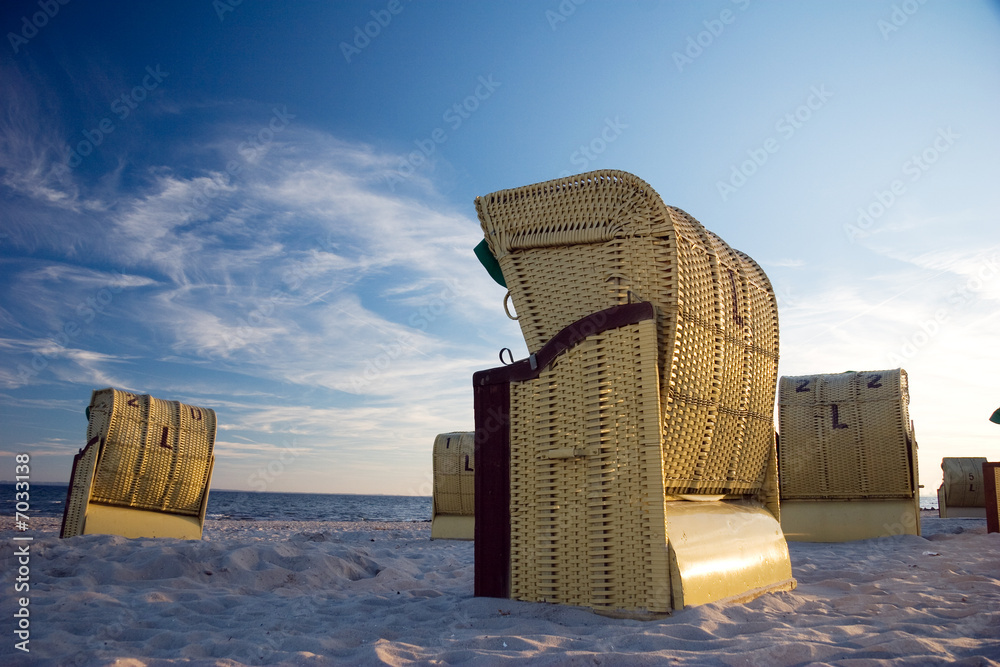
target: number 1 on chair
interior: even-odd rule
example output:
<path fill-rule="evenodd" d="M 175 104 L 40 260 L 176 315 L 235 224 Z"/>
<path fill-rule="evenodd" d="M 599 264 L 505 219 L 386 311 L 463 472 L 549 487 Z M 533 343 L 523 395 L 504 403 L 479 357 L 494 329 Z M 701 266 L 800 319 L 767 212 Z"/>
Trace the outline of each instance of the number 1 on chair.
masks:
<path fill-rule="evenodd" d="M 839 406 L 836 404 L 831 405 L 832 411 L 832 425 L 833 429 L 841 429 L 848 428 L 848 424 L 840 423 L 839 416 Z"/>

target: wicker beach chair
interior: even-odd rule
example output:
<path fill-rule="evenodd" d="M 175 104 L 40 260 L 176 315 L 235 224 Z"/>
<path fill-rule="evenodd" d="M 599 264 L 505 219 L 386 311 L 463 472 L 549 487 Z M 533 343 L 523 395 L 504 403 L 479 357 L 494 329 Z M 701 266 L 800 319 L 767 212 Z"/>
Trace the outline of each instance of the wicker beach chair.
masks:
<path fill-rule="evenodd" d="M 474 540 L 475 513 L 475 457 L 473 432 L 453 432 L 436 435 L 433 447 L 433 489 L 431 539 Z"/>
<path fill-rule="evenodd" d="M 984 479 L 984 465 L 987 461 L 986 457 L 944 457 L 941 465 L 943 473 L 942 483 L 937 492 L 940 518 L 986 518 L 986 503 Z"/>
<path fill-rule="evenodd" d="M 491 255 L 498 261 L 531 356 L 526 360 L 474 374 L 476 425 L 476 595 L 581 605 L 606 613 L 653 614 L 724 599 L 742 599 L 795 586 L 779 523 L 773 421 L 778 345 L 776 307 L 771 285 L 759 267 L 680 210 L 665 205 L 649 185 L 625 171 L 601 171 L 491 194 L 475 201 Z"/>
<path fill-rule="evenodd" d="M 88 412 L 87 445 L 75 455 L 60 536 L 66 538 L 83 534 L 112 534 L 127 537 L 172 537 L 184 539 L 201 539 L 214 460 L 213 452 L 216 433 L 216 416 L 213 410 L 107 388 L 93 392 Z"/>
<path fill-rule="evenodd" d="M 920 535 L 917 445 L 908 412 L 908 379 L 904 369 L 781 377 L 779 384 L 779 469 L 782 528 L 790 541 L 837 542 L 904 534 Z"/>

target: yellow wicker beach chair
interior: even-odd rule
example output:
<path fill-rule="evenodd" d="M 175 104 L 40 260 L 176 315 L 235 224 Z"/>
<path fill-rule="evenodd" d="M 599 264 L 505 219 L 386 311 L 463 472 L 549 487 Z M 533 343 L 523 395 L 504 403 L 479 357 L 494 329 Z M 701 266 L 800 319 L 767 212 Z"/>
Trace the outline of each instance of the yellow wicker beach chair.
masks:
<path fill-rule="evenodd" d="M 216 433 L 216 416 L 213 410 L 107 388 L 93 392 L 88 414 L 87 445 L 75 456 L 61 530 L 61 538 L 85 534 L 113 534 L 128 537 L 172 537 L 184 539 L 201 539 L 214 460 L 213 452 Z"/>
<path fill-rule="evenodd" d="M 941 465 L 943 473 L 942 485 L 938 488 L 939 518 L 986 518 L 986 504 L 984 480 L 984 465 L 987 461 L 986 457 L 944 457 Z"/>
<path fill-rule="evenodd" d="M 473 432 L 453 432 L 438 435 L 435 439 L 433 450 L 433 499 L 431 539 L 474 540 L 475 513 L 475 457 Z"/>
<path fill-rule="evenodd" d="M 837 542 L 903 534 L 920 535 L 917 447 L 909 415 L 907 373 L 901 369 L 874 371 L 782 377 L 779 383 L 779 470 L 782 526 L 787 538 L 793 541 Z"/>
<path fill-rule="evenodd" d="M 531 356 L 527 360 L 474 374 L 476 425 L 476 595 L 581 605 L 606 613 L 653 614 L 724 599 L 745 599 L 794 586 L 786 545 L 779 525 L 773 418 L 778 346 L 776 306 L 770 283 L 758 266 L 678 209 L 666 206 L 648 184 L 626 172 L 603 171 L 495 193 L 475 200 L 490 252 L 499 264 Z"/>

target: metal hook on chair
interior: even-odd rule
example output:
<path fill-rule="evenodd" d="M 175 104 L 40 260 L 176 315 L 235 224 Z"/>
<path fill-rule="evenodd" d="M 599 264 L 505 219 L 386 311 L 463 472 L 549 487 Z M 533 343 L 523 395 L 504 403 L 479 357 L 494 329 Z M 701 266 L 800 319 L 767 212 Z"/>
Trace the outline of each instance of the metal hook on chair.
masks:
<path fill-rule="evenodd" d="M 506 314 L 509 319 L 517 321 L 520 315 L 516 316 L 511 315 L 508 305 L 508 300 L 511 298 L 512 294 L 509 289 L 504 298 L 503 303 L 504 310 Z"/>
<path fill-rule="evenodd" d="M 512 352 L 509 348 L 504 347 L 500 351 L 499 355 L 500 361 L 504 366 L 514 363 Z M 507 352 L 510 360 L 509 362 L 505 362 L 503 356 L 505 351 Z"/>

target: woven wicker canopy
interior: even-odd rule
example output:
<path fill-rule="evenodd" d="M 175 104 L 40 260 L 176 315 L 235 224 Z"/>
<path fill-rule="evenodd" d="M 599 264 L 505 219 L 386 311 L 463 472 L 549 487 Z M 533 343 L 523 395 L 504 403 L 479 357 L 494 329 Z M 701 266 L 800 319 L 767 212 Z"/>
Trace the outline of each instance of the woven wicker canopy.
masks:
<path fill-rule="evenodd" d="M 836 542 L 902 534 L 919 534 L 919 483 L 915 437 L 908 412 L 908 376 L 903 369 L 781 377 L 779 384 L 779 470 L 783 528 L 789 540 Z"/>
<path fill-rule="evenodd" d="M 528 350 L 534 352 L 563 328 L 595 312 L 636 301 L 647 301 L 655 305 L 657 322 L 658 371 L 664 443 L 668 443 L 664 475 L 667 489 L 683 493 L 753 492 L 761 488 L 773 439 L 773 411 L 778 359 L 778 327 L 776 302 L 769 279 L 750 257 L 732 248 L 680 209 L 665 205 L 648 183 L 623 171 L 600 171 L 494 193 L 475 200 L 485 237 L 504 274 Z"/>
<path fill-rule="evenodd" d="M 908 410 L 909 399 L 906 372 L 901 369 L 781 377 L 779 393 L 779 429 L 781 436 L 779 463 L 781 500 L 820 499 L 913 498 L 918 483 L 913 452 L 915 445 Z"/>
<path fill-rule="evenodd" d="M 216 416 L 213 410 L 107 388 L 93 392 L 88 413 L 87 445 L 75 457 L 61 533 L 62 537 L 94 533 L 113 533 L 128 537 L 161 536 L 200 538 L 214 461 L 214 445 L 216 433 Z"/>

